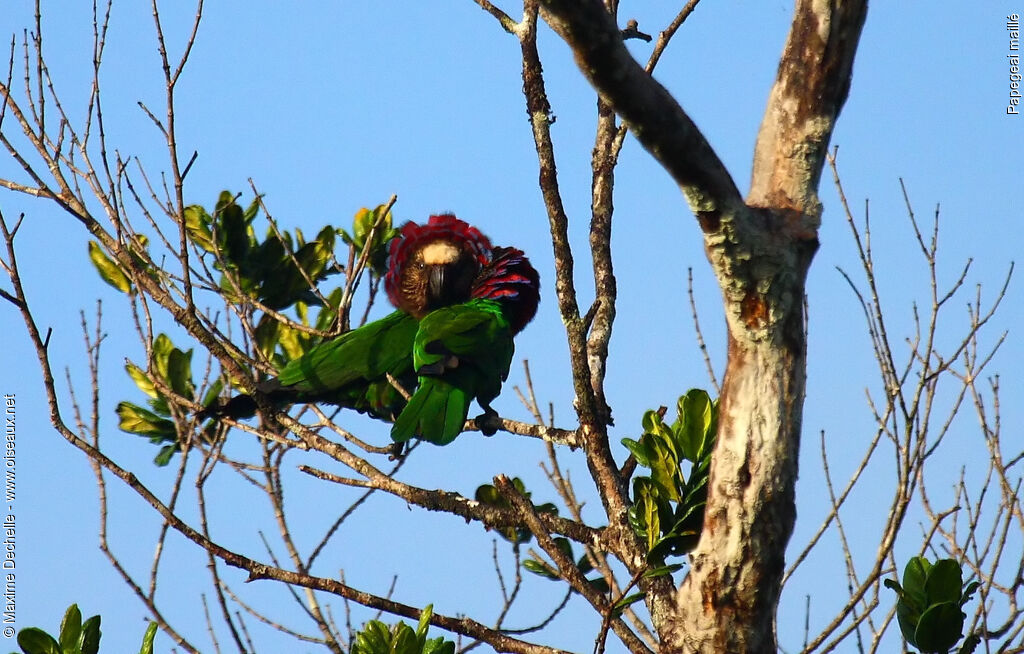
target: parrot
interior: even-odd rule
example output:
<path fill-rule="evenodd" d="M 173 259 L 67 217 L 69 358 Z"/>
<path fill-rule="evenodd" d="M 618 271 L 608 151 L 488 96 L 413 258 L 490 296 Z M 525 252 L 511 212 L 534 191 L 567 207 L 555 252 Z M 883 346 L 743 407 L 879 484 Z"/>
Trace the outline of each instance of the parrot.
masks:
<path fill-rule="evenodd" d="M 352 330 L 316 346 L 281 369 L 278 377 L 259 383 L 256 388 L 275 406 L 315 402 L 334 404 L 390 421 L 395 419 L 405 404 L 405 398 L 388 380 L 389 373 L 403 388 L 414 389 L 417 381 L 412 351 L 420 320 L 437 308 L 470 300 L 472 286 L 483 267 L 492 261 L 492 247 L 489 239 L 476 228 L 450 214 L 432 215 L 424 226 L 408 221 L 390 243 L 385 289 L 396 310 L 385 317 Z M 258 407 L 250 395 L 242 394 L 198 412 L 200 418 L 223 416 L 237 419 L 253 417 Z"/>
<path fill-rule="evenodd" d="M 439 445 L 447 445 L 460 434 L 467 417 L 471 401 L 475 399 L 485 412 L 476 418 L 477 425 L 485 435 L 494 435 L 501 421 L 489 404 L 497 397 L 508 374 L 514 352 L 513 338 L 535 317 L 540 299 L 539 275 L 520 249 L 496 246 L 491 253 L 491 261 L 480 271 L 471 289 L 471 297 L 468 301 L 435 309 L 424 316 L 419 322 L 412 349 L 413 366 L 418 377 L 416 390 L 393 424 L 390 437 L 397 443 L 403 443 L 414 437 Z"/>

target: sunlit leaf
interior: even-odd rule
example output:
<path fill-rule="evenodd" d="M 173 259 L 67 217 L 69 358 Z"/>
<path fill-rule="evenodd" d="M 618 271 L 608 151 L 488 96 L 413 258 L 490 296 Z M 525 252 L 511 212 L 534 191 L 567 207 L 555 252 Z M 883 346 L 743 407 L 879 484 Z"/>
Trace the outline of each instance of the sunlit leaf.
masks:
<path fill-rule="evenodd" d="M 93 241 L 89 241 L 88 246 L 89 257 L 103 280 L 116 289 L 127 294 L 132 291 L 132 284 L 128 277 L 123 271 L 120 265 L 108 257 L 97 242 Z"/>
<path fill-rule="evenodd" d="M 123 402 L 118 403 L 116 411 L 120 419 L 119 428 L 124 431 L 149 437 L 156 437 L 166 440 L 176 440 L 176 431 L 174 422 L 158 415 L 148 410 L 128 402 Z"/>
<path fill-rule="evenodd" d="M 186 231 L 190 240 L 203 250 L 210 253 L 215 252 L 215 247 L 213 241 L 213 235 L 210 226 L 212 219 L 202 206 L 198 205 L 190 205 L 184 209 L 184 219 Z"/>
<path fill-rule="evenodd" d="M 426 641 L 423 647 L 422 654 L 455 654 L 456 649 L 454 641 L 446 641 L 442 636 Z"/>
<path fill-rule="evenodd" d="M 627 438 L 622 438 L 621 441 L 624 446 L 632 453 L 639 465 L 650 468 L 650 455 L 646 447 L 642 442 Z"/>
<path fill-rule="evenodd" d="M 78 645 L 81 634 L 82 626 L 82 618 L 80 610 L 77 604 L 73 604 L 68 607 L 61 622 L 59 633 L 59 643 L 62 649 L 69 652 L 74 650 Z"/>
<path fill-rule="evenodd" d="M 155 622 L 150 622 L 145 632 L 139 654 L 153 654 L 154 641 L 158 630 L 158 624 Z"/>
<path fill-rule="evenodd" d="M 429 628 L 430 620 L 432 616 L 432 604 L 426 605 L 421 612 L 421 613 L 416 632 L 418 637 L 425 637 L 426 634 Z"/>
<path fill-rule="evenodd" d="M 140 368 L 131 362 L 127 362 L 125 366 L 126 371 L 133 380 L 139 389 L 148 396 L 152 398 L 157 398 L 158 394 L 153 383 L 145 372 Z"/>

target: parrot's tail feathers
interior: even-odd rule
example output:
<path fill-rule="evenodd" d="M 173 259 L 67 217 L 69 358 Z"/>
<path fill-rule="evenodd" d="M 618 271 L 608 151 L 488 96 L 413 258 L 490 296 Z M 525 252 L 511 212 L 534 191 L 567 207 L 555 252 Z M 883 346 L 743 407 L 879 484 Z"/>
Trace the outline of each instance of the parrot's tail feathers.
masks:
<path fill-rule="evenodd" d="M 394 442 L 404 442 L 414 437 L 439 445 L 445 445 L 451 442 L 462 432 L 468 414 L 471 398 L 463 391 L 439 379 L 425 378 L 395 422 L 390 433 Z"/>

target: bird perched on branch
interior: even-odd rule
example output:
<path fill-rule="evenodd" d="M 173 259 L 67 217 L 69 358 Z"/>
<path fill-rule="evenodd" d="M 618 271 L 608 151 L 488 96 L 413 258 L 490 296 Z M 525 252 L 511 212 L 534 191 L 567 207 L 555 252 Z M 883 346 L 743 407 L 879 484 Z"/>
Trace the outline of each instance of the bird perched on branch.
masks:
<path fill-rule="evenodd" d="M 494 434 L 500 424 L 499 416 L 489 405 L 497 397 L 508 374 L 514 352 L 513 339 L 535 316 L 539 302 L 539 276 L 522 251 L 514 248 L 497 247 L 492 250 L 492 258 L 475 279 L 470 301 L 437 309 L 424 316 L 419 325 L 412 348 L 413 365 L 418 375 L 418 387 L 394 423 L 391 434 L 394 441 L 404 442 L 415 436 L 438 445 L 446 445 L 461 433 L 472 399 L 476 400 L 485 412 L 476 418 L 477 426 L 487 435 Z"/>
<path fill-rule="evenodd" d="M 271 404 L 280 406 L 303 402 L 321 402 L 339 405 L 395 422 L 391 435 L 397 443 L 416 437 L 441 445 L 449 443 L 461 432 L 474 398 L 485 412 L 476 419 L 483 433 L 493 434 L 499 423 L 497 413 L 490 407 L 509 371 L 514 350 L 513 339 L 535 315 L 539 301 L 539 276 L 520 249 L 493 247 L 485 235 L 452 215 L 431 216 L 426 225 L 405 224 L 391 244 L 384 288 L 398 311 L 317 346 L 282 369 L 278 377 L 257 386 Z M 250 417 L 257 411 L 254 398 L 240 394 L 222 405 L 202 412 L 207 416 Z M 405 396 L 388 380 L 389 375 L 403 388 L 414 392 L 407 406 Z"/>
<path fill-rule="evenodd" d="M 474 279 L 491 258 L 491 243 L 480 231 L 451 215 L 431 216 L 426 225 L 406 223 L 391 243 L 385 285 L 389 298 L 398 310 L 379 320 L 369 323 L 316 346 L 284 367 L 276 378 L 261 382 L 257 387 L 271 405 L 282 406 L 298 403 L 327 403 L 353 409 L 387 420 L 394 420 L 405 404 L 405 398 L 388 379 L 389 374 L 404 388 L 414 389 L 417 379 L 413 366 L 412 347 L 420 319 L 436 308 L 468 300 Z M 202 410 L 200 417 L 222 416 L 237 419 L 252 417 L 257 409 L 255 399 L 242 393 L 224 403 Z"/>

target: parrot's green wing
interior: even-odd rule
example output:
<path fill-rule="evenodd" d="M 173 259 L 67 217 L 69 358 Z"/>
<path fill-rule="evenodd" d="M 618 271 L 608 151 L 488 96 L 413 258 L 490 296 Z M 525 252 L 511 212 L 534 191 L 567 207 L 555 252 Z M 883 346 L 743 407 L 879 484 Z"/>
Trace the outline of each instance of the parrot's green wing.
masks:
<path fill-rule="evenodd" d="M 387 373 L 409 387 L 415 384 L 412 350 L 417 328 L 417 321 L 406 313 L 396 311 L 382 319 L 365 325 L 315 347 L 302 356 L 288 363 L 281 371 L 277 381 L 282 388 L 295 392 L 298 399 L 331 403 L 391 419 L 404 404 L 404 399 L 387 379 Z"/>
<path fill-rule="evenodd" d="M 414 366 L 419 374 L 419 386 L 393 426 L 391 436 L 397 442 L 403 442 L 415 436 L 439 445 L 449 444 L 462 431 L 471 401 L 475 398 L 486 409 L 500 391 L 501 384 L 507 376 L 514 352 L 511 330 L 499 304 L 491 300 L 477 299 L 464 304 L 441 308 L 429 314 L 420 322 L 413 349 Z"/>
<path fill-rule="evenodd" d="M 388 373 L 399 373 L 412 366 L 411 353 L 417 329 L 417 321 L 406 313 L 396 311 L 382 319 L 350 331 L 332 340 L 316 346 L 302 356 L 288 363 L 280 372 L 278 379 L 282 386 L 305 391 L 327 391 L 336 390 L 357 381 L 378 379 Z"/>

